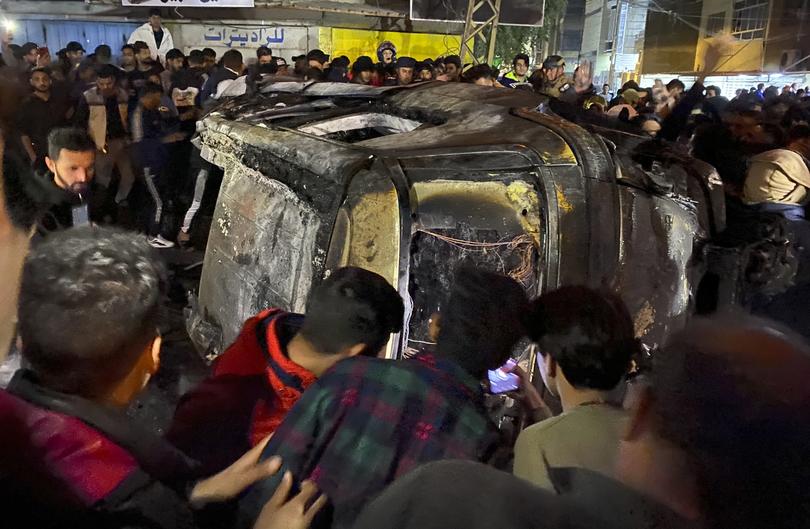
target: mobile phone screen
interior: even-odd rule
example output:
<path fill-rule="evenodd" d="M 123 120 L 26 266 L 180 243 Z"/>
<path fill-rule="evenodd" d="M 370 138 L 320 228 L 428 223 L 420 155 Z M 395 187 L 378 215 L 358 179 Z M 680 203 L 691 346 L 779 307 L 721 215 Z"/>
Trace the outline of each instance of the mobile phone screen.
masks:
<path fill-rule="evenodd" d="M 503 366 L 495 370 L 488 370 L 488 376 L 491 394 L 499 394 L 517 390 L 519 387 L 519 376 L 509 372 L 517 363 L 511 359 Z"/>

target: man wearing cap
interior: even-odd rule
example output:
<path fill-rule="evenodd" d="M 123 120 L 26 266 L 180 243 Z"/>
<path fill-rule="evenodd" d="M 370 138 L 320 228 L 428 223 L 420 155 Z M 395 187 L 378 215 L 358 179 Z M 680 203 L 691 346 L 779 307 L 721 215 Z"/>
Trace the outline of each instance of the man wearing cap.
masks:
<path fill-rule="evenodd" d="M 351 70 L 352 77 L 350 82 L 357 84 L 370 85 L 372 81 L 375 68 L 373 61 L 369 56 L 361 56 L 353 63 Z"/>
<path fill-rule="evenodd" d="M 533 85 L 536 91 L 550 97 L 559 98 L 562 93 L 572 88 L 574 84 L 573 79 L 565 74 L 565 61 L 560 55 L 550 55 L 543 63 L 542 68 L 530 76 L 530 81 Z"/>
<path fill-rule="evenodd" d="M 163 27 L 159 8 L 152 8 L 149 13 L 149 21 L 136 29 L 129 38 L 128 43 L 132 44 L 138 41 L 143 41 L 148 45 L 152 59 L 158 61 L 163 62 L 168 52 L 175 48 L 171 33 L 167 28 Z"/>
<path fill-rule="evenodd" d="M 276 57 L 275 60 L 277 68 L 277 75 L 289 75 L 287 60 L 281 57 Z"/>
<path fill-rule="evenodd" d="M 397 59 L 396 66 L 396 80 L 394 84 L 398 86 L 405 86 L 413 83 L 414 71 L 416 64 L 416 60 L 408 56 L 404 56 Z"/>
<path fill-rule="evenodd" d="M 306 58 L 308 65 L 304 73 L 306 79 L 311 80 L 321 81 L 325 80 L 325 72 L 326 66 L 329 61 L 329 56 L 319 49 L 308 51 Z"/>
<path fill-rule="evenodd" d="M 641 99 L 647 96 L 647 92 L 636 90 L 632 88 L 628 88 L 624 90 L 620 96 L 621 100 L 619 104 L 613 106 L 608 110 L 607 115 L 613 117 L 620 117 L 622 112 L 626 110 L 628 119 L 634 119 L 638 114 L 637 107 Z"/>

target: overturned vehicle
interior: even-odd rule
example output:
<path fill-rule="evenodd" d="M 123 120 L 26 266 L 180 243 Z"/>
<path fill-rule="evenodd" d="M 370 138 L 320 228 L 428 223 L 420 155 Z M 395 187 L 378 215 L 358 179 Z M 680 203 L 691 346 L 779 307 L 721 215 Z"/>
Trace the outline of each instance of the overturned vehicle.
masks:
<path fill-rule="evenodd" d="M 634 318 L 637 334 L 649 347 L 659 343 L 702 304 L 732 303 L 744 279 L 728 270 L 746 270 L 744 252 L 713 247 L 712 241 L 725 227 L 723 187 L 712 167 L 664 148 L 645 149 L 645 138 L 598 127 L 583 128 L 545 110 L 546 100 L 533 93 L 452 83 L 432 83 L 402 88 L 376 88 L 351 84 L 283 82 L 266 86 L 260 93 L 227 101 L 198 124 L 202 156 L 225 171 L 209 237 L 198 297 L 193 299 L 187 322 L 192 339 L 203 354 L 213 359 L 234 339 L 245 319 L 270 306 L 303 312 L 308 289 L 337 266 L 358 266 L 377 272 L 396 286 L 407 304 L 403 333 L 389 344 L 387 356 L 395 359 L 428 342 L 428 320 L 445 298 L 455 271 L 463 262 L 505 273 L 520 281 L 532 296 L 568 283 L 607 288 L 622 296 Z M 713 262 L 728 271 L 712 270 Z"/>

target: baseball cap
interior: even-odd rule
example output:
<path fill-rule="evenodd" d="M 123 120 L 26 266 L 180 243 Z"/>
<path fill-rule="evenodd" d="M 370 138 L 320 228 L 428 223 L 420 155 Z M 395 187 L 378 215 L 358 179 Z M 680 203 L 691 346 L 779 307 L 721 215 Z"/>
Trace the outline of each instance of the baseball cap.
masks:
<path fill-rule="evenodd" d="M 551 55 L 544 60 L 542 67 L 548 69 L 561 67 L 565 67 L 565 60 L 561 56 L 557 55 Z"/>
<path fill-rule="evenodd" d="M 627 88 L 629 89 L 624 90 L 621 95 L 624 100 L 631 104 L 637 103 L 641 96 L 637 90 L 631 88 Z"/>
<path fill-rule="evenodd" d="M 276 65 L 279 67 L 288 66 L 287 60 L 281 57 L 275 57 Z"/>
<path fill-rule="evenodd" d="M 308 52 L 306 56 L 306 60 L 315 60 L 319 62 L 328 62 L 329 59 L 329 55 L 325 54 L 321 49 L 316 49 Z"/>
<path fill-rule="evenodd" d="M 68 52 L 75 52 L 79 51 L 84 52 L 86 51 L 80 43 L 75 41 L 71 41 L 66 45 L 65 50 Z"/>

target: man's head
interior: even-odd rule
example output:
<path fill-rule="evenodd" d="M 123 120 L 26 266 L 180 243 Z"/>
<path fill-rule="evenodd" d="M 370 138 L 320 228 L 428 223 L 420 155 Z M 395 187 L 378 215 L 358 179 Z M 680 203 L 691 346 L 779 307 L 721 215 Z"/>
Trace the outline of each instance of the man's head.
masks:
<path fill-rule="evenodd" d="M 749 316 L 738 314 L 707 320 L 695 320 L 654 357 L 649 387 L 637 392 L 627 433 L 621 445 L 617 475 L 621 480 L 686 514 L 703 519 L 705 527 L 782 528 L 804 527 L 810 517 L 807 483 L 810 478 L 810 387 L 810 352 L 805 342 L 768 322 Z"/>
<path fill-rule="evenodd" d="M 163 87 L 159 84 L 151 83 L 147 83 L 141 91 L 139 98 L 140 103 L 146 110 L 155 110 L 160 107 L 163 94 Z"/>
<path fill-rule="evenodd" d="M 75 41 L 70 41 L 65 48 L 65 54 L 68 59 L 72 65 L 76 65 L 80 63 L 84 57 L 86 51 L 80 43 Z"/>
<path fill-rule="evenodd" d="M 322 354 L 335 356 L 336 361 L 341 358 L 356 355 L 379 356 L 392 334 L 402 331 L 404 307 L 402 299 L 394 288 L 382 277 L 374 273 L 360 268 L 346 267 L 337 270 L 311 291 L 307 303 L 305 320 L 299 335 L 310 343 L 315 350 Z"/>
<path fill-rule="evenodd" d="M 799 124 L 791 128 L 788 134 L 788 148 L 793 151 L 798 153 L 805 157 L 810 157 L 810 126 L 805 124 Z"/>
<path fill-rule="evenodd" d="M 199 69 L 204 67 L 205 62 L 205 58 L 201 50 L 195 49 L 190 52 L 188 56 L 188 63 L 190 68 L 195 69 Z"/>
<path fill-rule="evenodd" d="M 721 90 L 719 87 L 712 85 L 713 86 L 708 86 L 706 89 L 706 97 L 709 98 L 716 97 L 721 95 Z"/>
<path fill-rule="evenodd" d="M 436 354 L 452 359 L 478 380 L 483 380 L 488 370 L 496 369 L 504 364 L 518 342 L 526 334 L 523 322 L 528 309 L 528 300 L 522 287 L 512 279 L 498 274 L 464 266 L 458 273 L 447 301 L 439 315 Z"/>
<path fill-rule="evenodd" d="M 461 70 L 462 66 L 460 57 L 457 55 L 450 55 L 444 58 L 444 62 L 445 74 L 450 81 L 455 81 L 459 80 L 461 74 Z"/>
<path fill-rule="evenodd" d="M 180 50 L 176 48 L 168 51 L 166 55 L 166 68 L 171 72 L 176 72 L 182 70 L 184 66 L 185 58 L 184 53 Z"/>
<path fill-rule="evenodd" d="M 133 45 L 137 61 L 140 63 L 143 63 L 152 59 L 150 50 L 147 44 L 143 41 L 136 41 Z"/>
<path fill-rule="evenodd" d="M 329 60 L 329 56 L 319 49 L 315 49 L 308 52 L 306 56 L 306 59 L 310 68 L 314 68 L 319 70 L 323 70 L 326 64 Z"/>
<path fill-rule="evenodd" d="M 36 66 L 37 64 L 39 47 L 36 43 L 28 42 L 23 45 L 20 50 L 20 54 L 24 62 L 31 66 Z"/>
<path fill-rule="evenodd" d="M 117 86 L 117 77 L 119 72 L 113 65 L 106 65 L 99 70 L 96 83 L 99 91 L 104 97 L 110 97 L 115 95 Z"/>
<path fill-rule="evenodd" d="M 465 82 L 474 84 L 479 86 L 492 87 L 493 85 L 493 72 L 491 67 L 487 64 L 478 64 L 468 69 L 462 76 L 462 80 Z"/>
<path fill-rule="evenodd" d="M 353 75 L 353 81 L 363 84 L 369 84 L 372 79 L 375 67 L 372 59 L 368 56 L 360 56 L 353 64 L 351 68 Z"/>
<path fill-rule="evenodd" d="M 111 64 L 112 60 L 112 52 L 111 47 L 105 44 L 101 44 L 95 48 L 94 53 L 96 63 L 100 65 Z"/>
<path fill-rule="evenodd" d="M 608 94 L 610 90 L 610 85 L 606 83 L 605 83 L 602 88 L 602 93 L 604 94 Z"/>
<path fill-rule="evenodd" d="M 731 135 L 735 139 L 743 143 L 755 144 L 759 143 L 763 133 L 761 112 L 753 109 L 733 109 L 724 116 L 723 120 Z"/>
<path fill-rule="evenodd" d="M 633 322 L 625 306 L 616 295 L 605 292 L 599 292 L 584 286 L 566 286 L 541 296 L 533 302 L 527 327 L 529 335 L 536 344 L 543 362 L 538 361 L 542 378 L 551 393 L 559 397 L 561 385 L 568 385 L 575 390 L 611 391 L 620 383 L 629 370 L 632 358 L 638 348 L 634 335 Z"/>
<path fill-rule="evenodd" d="M 763 83 L 759 83 L 757 86 L 757 90 L 761 91 L 764 90 L 765 86 L 765 84 Z"/>
<path fill-rule="evenodd" d="M 399 85 L 407 85 L 413 83 L 414 71 L 416 64 L 415 59 L 407 56 L 402 56 L 397 59 L 396 66 L 397 81 Z"/>
<path fill-rule="evenodd" d="M 272 50 L 266 46 L 260 46 L 256 52 L 257 56 L 257 60 L 259 64 L 269 64 L 273 62 L 273 57 Z"/>
<path fill-rule="evenodd" d="M 541 71 L 546 80 L 553 82 L 563 75 L 565 71 L 565 61 L 560 55 L 552 55 L 544 60 Z"/>
<path fill-rule="evenodd" d="M 529 58 L 527 54 L 521 53 L 515 56 L 513 60 L 513 68 L 516 75 L 520 77 L 524 77 L 528 74 L 529 66 Z"/>
<path fill-rule="evenodd" d="M 151 27 L 153 31 L 160 31 L 162 26 L 161 23 L 162 22 L 161 13 L 159 8 L 152 8 L 149 12 L 149 17 L 148 22 Z"/>
<path fill-rule="evenodd" d="M 29 82 L 34 92 L 42 94 L 49 94 L 52 86 L 52 79 L 50 70 L 46 68 L 36 68 L 30 73 Z"/>
<path fill-rule="evenodd" d="M 23 356 L 42 384 L 54 390 L 120 406 L 127 406 L 157 370 L 159 361 L 160 339 L 157 328 L 165 273 L 143 237 L 115 229 L 84 226 L 54 234 L 30 252 L 23 269 L 19 303 L 19 330 Z"/>
<path fill-rule="evenodd" d="M 205 65 L 206 69 L 209 69 L 216 65 L 217 60 L 217 56 L 216 51 L 211 48 L 204 48 L 202 51 L 205 61 Z"/>
<path fill-rule="evenodd" d="M 666 88 L 670 96 L 679 97 L 685 90 L 685 86 L 683 82 L 676 78 L 677 79 L 673 79 L 666 84 Z"/>
<path fill-rule="evenodd" d="M 222 60 L 224 68 L 228 68 L 234 71 L 240 76 L 244 69 L 243 56 L 239 51 L 232 49 L 223 54 Z"/>
<path fill-rule="evenodd" d="M 45 159 L 46 166 L 54 176 L 54 183 L 59 187 L 79 195 L 86 196 L 89 184 L 93 177 L 96 148 L 95 143 L 85 130 L 76 128 L 55 128 L 48 134 L 48 154 Z"/>
<path fill-rule="evenodd" d="M 135 49 L 132 45 L 126 44 L 121 49 L 121 67 L 133 67 L 137 64 L 136 58 Z"/>
<path fill-rule="evenodd" d="M 288 74 L 288 64 L 285 58 L 279 57 L 275 58 L 277 69 L 277 74 L 284 75 Z"/>

